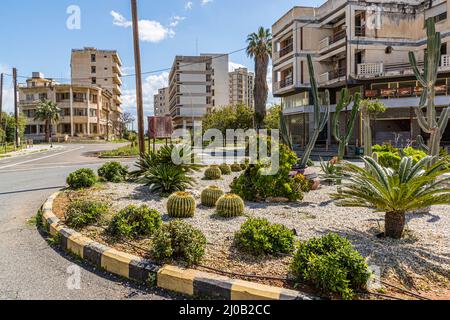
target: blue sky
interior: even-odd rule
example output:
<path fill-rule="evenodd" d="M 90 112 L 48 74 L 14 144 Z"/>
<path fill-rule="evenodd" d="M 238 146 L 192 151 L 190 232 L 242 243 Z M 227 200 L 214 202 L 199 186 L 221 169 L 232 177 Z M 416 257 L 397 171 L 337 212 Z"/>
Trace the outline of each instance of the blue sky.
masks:
<path fill-rule="evenodd" d="M 10 0 L 1 2 L 0 19 L 0 37 L 2 45 L 0 49 L 0 72 L 11 74 L 10 68 L 17 67 L 19 75 L 28 76 L 34 71 L 43 72 L 47 77 L 62 78 L 70 78 L 70 53 L 72 48 L 93 47 L 118 50 L 123 62 L 124 73 L 134 73 L 130 3 L 129 0 Z M 190 0 L 170 0 L 162 1 L 138 0 L 141 36 L 142 70 L 146 71 L 163 69 L 171 66 L 175 55 L 193 55 L 197 53 L 226 53 L 245 47 L 246 36 L 261 26 L 269 27 L 288 10 L 296 5 L 316 6 L 322 4 L 324 0 Z M 167 73 L 157 73 L 144 76 L 145 114 L 152 114 L 152 97 L 155 90 L 167 81 Z M 125 109 L 131 112 L 134 108 L 134 78 L 124 78 L 124 97 Z M 67 10 L 70 5 L 79 6 L 81 14 L 81 29 L 68 29 L 66 23 L 69 17 Z M 244 51 L 230 56 L 230 61 L 253 69 L 253 62 L 246 57 Z M 8 111 L 12 111 L 11 77 L 5 76 L 5 104 Z"/>

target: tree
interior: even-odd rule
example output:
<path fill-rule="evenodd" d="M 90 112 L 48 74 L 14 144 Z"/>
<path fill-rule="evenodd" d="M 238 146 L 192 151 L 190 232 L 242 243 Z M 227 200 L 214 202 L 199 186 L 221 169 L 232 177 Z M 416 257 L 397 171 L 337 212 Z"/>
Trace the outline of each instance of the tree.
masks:
<path fill-rule="evenodd" d="M 225 108 L 216 109 L 209 113 L 205 116 L 202 123 L 204 131 L 211 129 L 216 129 L 220 131 L 225 135 L 227 129 L 240 129 L 247 130 L 253 128 L 253 121 L 254 113 L 252 109 L 247 106 L 240 104 L 242 105 L 223 107 Z"/>
<path fill-rule="evenodd" d="M 59 121 L 60 117 L 61 109 L 56 105 L 58 104 L 48 100 L 46 100 L 39 103 L 35 112 L 35 116 L 34 121 L 45 121 L 45 137 L 46 141 L 51 141 L 51 125 L 55 124 Z"/>
<path fill-rule="evenodd" d="M 16 127 L 16 123 L 14 115 L 12 114 L 3 113 L 2 116 L 2 120 L 1 127 L 4 131 L 5 139 L 7 143 L 11 143 L 15 141 Z M 26 118 L 23 114 L 19 114 L 18 123 L 18 128 L 19 136 L 22 138 L 24 135 L 26 123 Z"/>
<path fill-rule="evenodd" d="M 367 169 L 348 163 L 344 165 L 344 178 L 347 182 L 333 197 L 339 199 L 338 205 L 350 207 L 364 207 L 385 213 L 385 236 L 397 239 L 402 238 L 406 222 L 405 216 L 407 212 L 428 208 L 431 205 L 450 204 L 450 190 L 446 185 L 450 178 L 441 178 L 444 174 L 450 172 L 447 161 L 438 160 L 435 165 L 429 166 L 436 160 L 429 156 L 414 164 L 412 158 L 406 156 L 402 159 L 398 170 L 382 167 L 375 159 L 368 157 L 363 158 Z"/>
<path fill-rule="evenodd" d="M 263 128 L 263 122 L 266 115 L 266 107 L 268 95 L 267 72 L 272 53 L 272 35 L 269 29 L 265 29 L 261 26 L 257 33 L 250 34 L 247 39 L 248 46 L 247 47 L 247 55 L 255 60 L 255 85 L 254 89 L 255 111 L 255 121 L 256 129 L 260 129 Z"/>
<path fill-rule="evenodd" d="M 128 139 L 129 131 L 129 125 L 133 123 L 135 120 L 134 116 L 130 113 L 126 112 L 122 114 L 121 114 L 120 118 L 121 126 L 122 126 L 121 130 L 121 134 L 122 138 Z"/>
<path fill-rule="evenodd" d="M 280 129 L 280 113 L 282 112 L 281 107 L 280 105 L 274 105 L 268 110 L 267 115 L 264 121 L 264 127 L 269 130 L 272 129 Z"/>

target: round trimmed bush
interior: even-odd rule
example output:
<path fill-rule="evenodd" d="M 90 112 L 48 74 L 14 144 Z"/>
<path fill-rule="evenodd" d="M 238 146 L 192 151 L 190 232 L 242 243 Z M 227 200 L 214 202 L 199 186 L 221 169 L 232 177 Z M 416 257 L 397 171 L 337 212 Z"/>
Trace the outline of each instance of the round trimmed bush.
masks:
<path fill-rule="evenodd" d="M 98 179 L 96 175 L 92 169 L 79 169 L 72 173 L 68 176 L 66 181 L 70 188 L 73 189 L 91 188 L 97 181 Z"/>
<path fill-rule="evenodd" d="M 272 224 L 266 219 L 260 219 L 250 218 L 241 227 L 241 228 L 235 235 L 235 241 L 238 247 L 243 251 L 257 256 L 259 255 L 283 253 L 288 254 L 292 253 L 294 249 L 295 236 L 293 231 L 288 229 L 286 226 L 279 224 Z"/>
<path fill-rule="evenodd" d="M 168 215 L 172 218 L 191 218 L 195 215 L 196 203 L 195 199 L 190 193 L 184 192 L 176 192 L 170 196 L 167 203 L 167 207 Z"/>
<path fill-rule="evenodd" d="M 244 201 L 237 195 L 233 194 L 228 194 L 223 196 L 217 201 L 216 205 L 217 209 L 216 210 L 218 215 L 226 218 L 230 218 L 239 216 L 243 215 L 245 207 Z"/>
<path fill-rule="evenodd" d="M 108 227 L 108 233 L 113 236 L 118 237 L 130 238 L 134 239 L 151 236 L 161 227 L 162 223 L 161 214 L 156 210 L 144 205 L 140 207 L 130 205 L 122 210 L 112 218 Z"/>
<path fill-rule="evenodd" d="M 205 178 L 209 180 L 218 180 L 221 178 L 222 174 L 221 169 L 218 167 L 220 166 L 213 165 L 206 169 L 205 174 Z"/>
<path fill-rule="evenodd" d="M 157 231 L 152 240 L 151 256 L 156 260 L 162 262 L 170 258 L 181 259 L 191 265 L 199 263 L 204 255 L 205 254 L 206 238 L 202 232 L 184 221 L 176 220 L 164 225 L 161 229 Z"/>
<path fill-rule="evenodd" d="M 202 205 L 209 207 L 215 207 L 217 202 L 221 196 L 222 197 L 224 195 L 224 191 L 219 188 L 220 187 L 215 186 L 211 186 L 202 191 L 201 197 L 201 201 Z"/>
<path fill-rule="evenodd" d="M 231 167 L 232 172 L 239 172 L 243 171 L 243 170 L 240 164 L 236 163 L 234 164 L 232 164 Z"/>
<path fill-rule="evenodd" d="M 231 174 L 232 170 L 231 172 L 231 167 L 227 164 L 223 164 L 219 166 L 220 169 L 222 174 L 224 175 L 228 175 Z"/>
<path fill-rule="evenodd" d="M 109 209 L 107 205 L 98 202 L 85 200 L 77 200 L 70 203 L 67 210 L 65 214 L 65 221 L 67 225 L 73 228 L 79 229 L 93 224 L 99 221 L 104 215 L 108 213 Z"/>
<path fill-rule="evenodd" d="M 98 169 L 98 176 L 106 181 L 114 183 L 118 183 L 123 182 L 126 178 L 128 174 L 128 167 L 126 166 L 122 166 L 122 164 L 118 162 L 108 162 Z"/>

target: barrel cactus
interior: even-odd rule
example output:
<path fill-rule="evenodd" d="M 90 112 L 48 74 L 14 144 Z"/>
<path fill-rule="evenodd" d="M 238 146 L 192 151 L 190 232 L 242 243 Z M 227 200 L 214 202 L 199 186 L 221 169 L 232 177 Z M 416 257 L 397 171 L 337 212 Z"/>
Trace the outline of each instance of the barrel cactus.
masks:
<path fill-rule="evenodd" d="M 218 180 L 221 178 L 222 174 L 221 169 L 220 170 L 219 166 L 210 166 L 205 172 L 205 178 L 209 180 Z"/>
<path fill-rule="evenodd" d="M 167 207 L 168 215 L 173 218 L 191 218 L 195 215 L 196 203 L 195 199 L 190 193 L 184 192 L 176 192 L 170 196 L 168 200 Z"/>
<path fill-rule="evenodd" d="M 230 218 L 240 216 L 244 213 L 244 209 L 245 207 L 244 202 L 238 195 L 232 194 L 228 194 L 223 196 L 217 201 L 216 206 L 217 214 L 223 217 Z"/>
<path fill-rule="evenodd" d="M 201 201 L 202 205 L 209 207 L 215 207 L 216 203 L 217 203 L 218 199 L 224 195 L 224 191 L 222 191 L 219 187 L 215 186 L 210 186 L 202 192 L 201 197 Z"/>
<path fill-rule="evenodd" d="M 242 170 L 246 170 L 248 167 L 249 166 L 245 163 L 241 163 L 243 164 L 240 164 L 240 166 Z"/>
<path fill-rule="evenodd" d="M 240 164 L 234 163 L 236 164 L 232 164 L 231 167 L 232 172 L 241 172 L 243 170 Z"/>
<path fill-rule="evenodd" d="M 232 170 L 231 172 L 231 167 L 227 164 L 223 164 L 219 166 L 220 169 L 222 174 L 224 175 L 228 175 L 231 174 Z"/>

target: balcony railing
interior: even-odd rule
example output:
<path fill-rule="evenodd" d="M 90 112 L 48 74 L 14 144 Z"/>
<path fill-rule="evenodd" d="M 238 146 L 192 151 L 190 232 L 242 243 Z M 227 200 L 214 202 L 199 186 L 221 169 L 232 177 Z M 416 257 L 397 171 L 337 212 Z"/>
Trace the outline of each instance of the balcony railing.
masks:
<path fill-rule="evenodd" d="M 291 77 L 289 77 L 284 79 L 279 82 L 279 87 L 282 88 L 289 87 L 287 86 L 292 86 L 293 84 L 293 78 Z"/>
<path fill-rule="evenodd" d="M 368 98 L 384 98 L 382 99 L 391 98 L 417 97 L 419 97 L 422 95 L 424 88 L 420 87 L 400 87 L 402 88 L 392 89 L 388 88 L 384 89 L 369 90 L 365 90 L 365 97 Z M 436 95 L 449 95 L 450 88 L 445 85 L 439 85 L 435 86 Z"/>
<path fill-rule="evenodd" d="M 384 64 L 382 63 L 361 63 L 363 64 L 358 64 L 358 68 L 357 72 L 358 76 L 364 76 L 368 75 L 372 76 L 381 75 L 384 71 Z"/>
<path fill-rule="evenodd" d="M 356 26 L 355 29 L 355 36 L 360 36 L 364 37 L 366 34 L 366 26 Z"/>
<path fill-rule="evenodd" d="M 292 43 L 286 46 L 281 49 L 280 48 L 279 54 L 279 58 L 280 58 L 287 55 L 288 54 L 292 52 L 293 52 L 293 45 Z"/>
<path fill-rule="evenodd" d="M 322 50 L 339 41 L 345 38 L 346 36 L 346 30 L 342 30 L 338 32 L 321 40 L 319 43 L 319 50 Z"/>
<path fill-rule="evenodd" d="M 320 83 L 324 83 L 341 78 L 346 76 L 346 68 L 340 68 L 340 69 L 327 72 L 320 75 L 318 81 Z"/>

